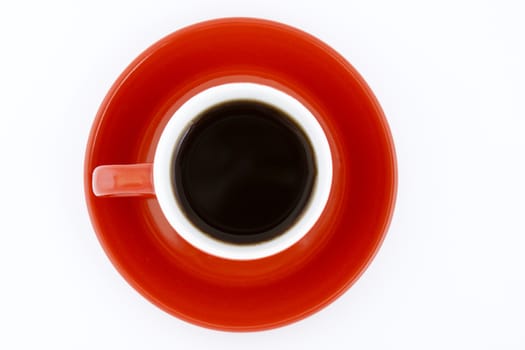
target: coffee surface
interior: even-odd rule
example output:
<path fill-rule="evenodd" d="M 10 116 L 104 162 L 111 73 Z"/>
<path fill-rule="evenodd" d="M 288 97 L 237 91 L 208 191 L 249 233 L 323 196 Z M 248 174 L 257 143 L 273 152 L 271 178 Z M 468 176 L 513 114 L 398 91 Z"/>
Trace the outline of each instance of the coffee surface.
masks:
<path fill-rule="evenodd" d="M 195 226 L 207 234 L 222 241 L 238 244 L 252 244 L 269 240 L 285 232 L 298 218 L 307 204 L 313 187 L 316 171 L 312 147 L 304 132 L 290 117 L 275 107 L 251 100 L 237 100 L 217 105 L 198 116 L 179 144 L 173 162 L 173 185 L 178 202 L 185 214 Z"/>

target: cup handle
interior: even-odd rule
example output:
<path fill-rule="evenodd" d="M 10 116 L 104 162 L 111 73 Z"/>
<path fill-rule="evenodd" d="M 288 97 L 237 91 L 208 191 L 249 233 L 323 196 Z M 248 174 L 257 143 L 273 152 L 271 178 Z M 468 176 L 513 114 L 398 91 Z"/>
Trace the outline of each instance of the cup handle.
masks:
<path fill-rule="evenodd" d="M 104 165 L 94 168 L 92 176 L 92 189 L 96 197 L 139 196 L 155 196 L 153 181 L 153 163 L 143 163 L 141 164 Z"/>

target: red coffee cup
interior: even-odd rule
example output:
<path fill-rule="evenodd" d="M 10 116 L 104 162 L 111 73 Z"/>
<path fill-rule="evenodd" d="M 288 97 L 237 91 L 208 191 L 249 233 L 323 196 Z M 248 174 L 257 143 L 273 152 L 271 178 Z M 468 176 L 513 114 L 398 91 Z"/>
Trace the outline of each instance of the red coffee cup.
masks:
<path fill-rule="evenodd" d="M 160 308 L 184 320 L 210 328 L 239 331 L 260 330 L 284 325 L 302 318 L 320 309 L 340 295 L 358 278 L 371 261 L 384 237 L 393 211 L 396 191 L 396 168 L 393 142 L 385 117 L 371 90 L 352 66 L 330 47 L 306 33 L 282 24 L 258 19 L 231 18 L 204 22 L 179 30 L 156 43 L 139 56 L 121 75 L 104 100 L 94 123 L 87 147 L 85 166 L 85 186 L 87 202 L 94 228 L 103 247 L 117 269 L 134 288 Z M 218 104 L 239 99 L 256 100 L 282 110 L 300 127 L 311 142 L 316 168 L 314 185 L 308 203 L 289 227 L 271 240 L 242 245 L 219 241 L 194 225 L 181 208 L 170 173 L 181 140 L 201 114 Z"/>

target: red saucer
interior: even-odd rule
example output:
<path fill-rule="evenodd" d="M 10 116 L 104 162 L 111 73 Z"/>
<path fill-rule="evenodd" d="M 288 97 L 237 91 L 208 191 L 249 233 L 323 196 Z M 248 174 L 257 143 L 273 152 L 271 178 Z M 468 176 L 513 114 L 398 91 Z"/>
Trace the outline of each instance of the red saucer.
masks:
<path fill-rule="evenodd" d="M 180 30 L 164 38 L 142 53 L 119 77 L 104 100 L 94 122 L 87 148 L 85 163 L 85 193 L 92 222 L 101 244 L 117 269 L 131 285 L 150 301 L 170 314 L 198 325 L 223 330 L 248 331 L 268 329 L 294 322 L 319 310 L 343 293 L 363 272 L 375 254 L 386 232 L 393 210 L 396 191 L 396 169 L 394 147 L 387 123 L 379 105 L 370 89 L 352 66 L 330 47 L 304 32 L 278 23 L 256 19 L 234 18 L 204 22 Z M 91 191 L 91 173 L 97 165 L 152 162 L 157 141 L 172 112 L 195 92 L 217 84 L 235 81 L 253 81 L 279 88 L 293 95 L 313 111 L 327 134 L 332 152 L 334 167 L 333 185 L 328 204 L 319 221 L 302 241 L 275 256 L 253 261 L 233 261 L 210 256 L 194 248 L 181 239 L 165 220 L 154 197 L 96 198 Z"/>

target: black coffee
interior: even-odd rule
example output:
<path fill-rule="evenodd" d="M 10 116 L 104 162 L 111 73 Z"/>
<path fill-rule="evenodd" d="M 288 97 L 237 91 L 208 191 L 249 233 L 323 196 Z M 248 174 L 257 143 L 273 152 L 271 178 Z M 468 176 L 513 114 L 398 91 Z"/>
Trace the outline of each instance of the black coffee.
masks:
<path fill-rule="evenodd" d="M 187 217 L 200 229 L 216 239 L 237 244 L 250 244 L 269 240 L 281 234 L 295 222 L 301 214 L 310 197 L 316 173 L 312 147 L 303 131 L 283 112 L 271 106 L 256 101 L 240 100 L 225 103 L 214 107 L 201 114 L 185 135 L 179 146 L 174 159 L 174 186 L 177 198 Z"/>

